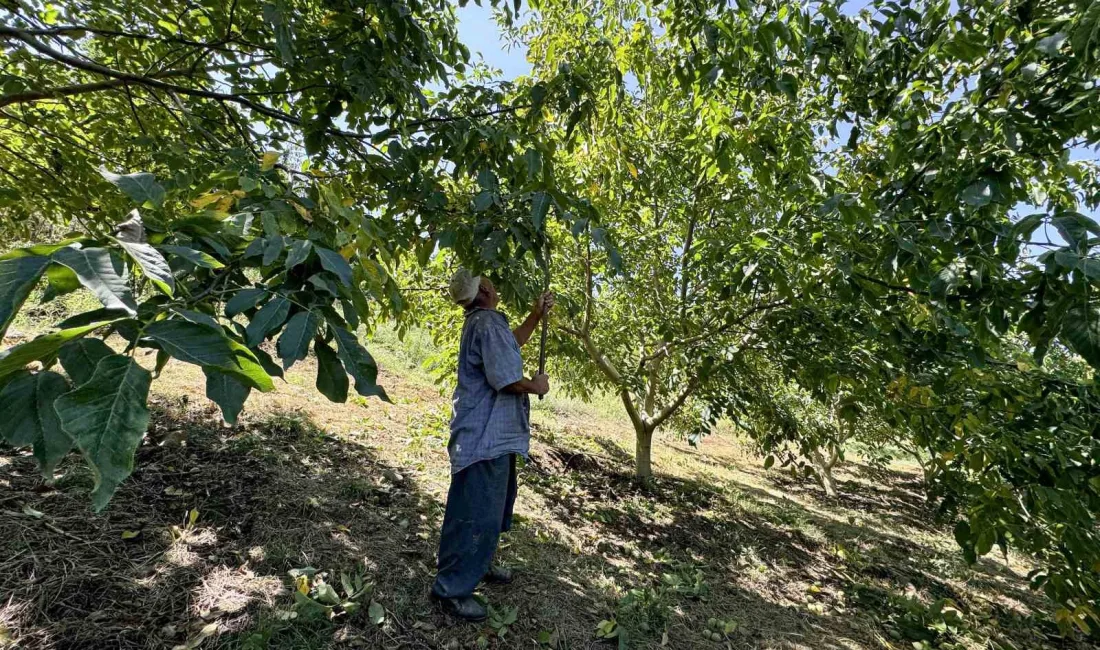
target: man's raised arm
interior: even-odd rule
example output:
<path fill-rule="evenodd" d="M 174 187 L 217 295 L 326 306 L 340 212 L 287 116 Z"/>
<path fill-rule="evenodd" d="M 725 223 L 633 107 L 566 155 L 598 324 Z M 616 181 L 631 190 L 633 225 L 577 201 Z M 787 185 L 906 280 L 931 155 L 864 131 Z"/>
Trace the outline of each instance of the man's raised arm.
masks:
<path fill-rule="evenodd" d="M 523 323 L 513 330 L 513 334 L 518 345 L 523 346 L 530 338 L 540 320 L 545 316 L 554 303 L 553 293 L 547 292 L 540 296 L 532 308 L 530 313 Z"/>

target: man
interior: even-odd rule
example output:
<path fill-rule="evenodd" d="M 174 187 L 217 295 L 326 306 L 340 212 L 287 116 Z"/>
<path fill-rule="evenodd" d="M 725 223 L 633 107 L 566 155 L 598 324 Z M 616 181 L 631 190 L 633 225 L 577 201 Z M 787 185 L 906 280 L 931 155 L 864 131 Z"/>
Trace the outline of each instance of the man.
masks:
<path fill-rule="evenodd" d="M 451 481 L 441 534 L 437 576 L 431 593 L 450 614 L 473 622 L 487 618 L 486 608 L 472 596 L 480 581 L 510 583 L 511 572 L 492 563 L 501 532 L 510 530 L 516 490 L 516 454 L 527 456 L 529 445 L 529 394 L 545 395 L 549 389 L 549 377 L 544 373 L 525 379 L 519 347 L 527 341 L 554 302 L 549 292 L 539 298 L 526 320 L 512 332 L 505 317 L 495 309 L 500 300 L 491 281 L 462 269 L 453 276 L 450 286 L 451 299 L 466 309 L 458 360 L 458 379 L 453 401 L 453 413 L 448 451 L 451 463 Z"/>

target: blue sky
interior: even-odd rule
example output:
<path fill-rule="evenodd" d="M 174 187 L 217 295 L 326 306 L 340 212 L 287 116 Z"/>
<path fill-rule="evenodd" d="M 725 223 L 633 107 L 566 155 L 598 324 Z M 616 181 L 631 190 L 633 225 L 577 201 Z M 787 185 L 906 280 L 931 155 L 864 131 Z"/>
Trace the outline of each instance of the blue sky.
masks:
<path fill-rule="evenodd" d="M 499 29 L 492 17 L 491 8 L 486 1 L 485 6 L 479 6 L 471 2 L 466 7 L 458 9 L 460 39 L 476 57 L 479 52 L 491 67 L 501 70 L 503 79 L 511 79 L 529 73 L 532 66 L 526 61 L 526 52 L 519 50 L 507 51 L 505 42 L 501 39 Z"/>

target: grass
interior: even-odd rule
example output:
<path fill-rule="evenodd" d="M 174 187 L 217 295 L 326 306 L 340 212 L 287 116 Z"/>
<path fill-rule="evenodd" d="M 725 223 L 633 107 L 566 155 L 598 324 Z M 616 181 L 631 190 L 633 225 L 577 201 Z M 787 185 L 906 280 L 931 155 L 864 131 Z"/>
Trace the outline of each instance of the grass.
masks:
<path fill-rule="evenodd" d="M 413 332 L 403 342 L 382 333 L 371 346 L 393 404 L 370 399 L 331 405 L 313 389 L 314 362 L 306 359 L 273 394 L 254 394 L 238 426 L 225 427 L 204 395 L 200 370 L 173 361 L 154 385 L 153 424 L 139 451 L 135 472 L 103 514 L 90 513 L 87 495 L 93 479 L 75 457 L 67 460 L 55 485 L 43 484 L 28 452 L 0 450 L 0 647 L 292 649 L 349 648 L 604 648 L 621 640 L 630 648 L 942 649 L 1083 648 L 1086 642 L 1060 638 L 1042 614 L 1050 605 L 1026 587 L 1026 561 L 988 556 L 972 568 L 963 562 L 946 527 L 926 508 L 914 469 L 900 465 L 883 472 L 850 462 L 838 472 L 842 495 L 830 501 L 813 482 L 764 469 L 745 443 L 727 434 L 705 438 L 698 449 L 667 433 L 655 444 L 656 479 L 644 486 L 630 479 L 632 438 L 612 398 L 591 404 L 555 396 L 533 405 L 532 459 L 522 471 L 515 529 L 502 542 L 503 560 L 522 569 L 516 584 L 482 591 L 497 615 L 486 625 L 455 625 L 427 601 L 448 478 L 445 444 L 450 403 L 422 369 L 429 354 Z M 296 603 L 290 570 L 316 568 L 318 581 L 339 586 L 341 573 L 361 576 L 370 587 L 351 608 L 323 609 Z M 372 602 L 382 609 L 382 623 L 370 615 Z"/>

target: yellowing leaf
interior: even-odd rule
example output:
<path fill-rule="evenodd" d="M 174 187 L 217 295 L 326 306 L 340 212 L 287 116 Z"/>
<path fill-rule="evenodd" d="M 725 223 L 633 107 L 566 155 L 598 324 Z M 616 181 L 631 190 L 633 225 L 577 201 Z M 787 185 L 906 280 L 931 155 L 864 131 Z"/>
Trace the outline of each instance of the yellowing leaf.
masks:
<path fill-rule="evenodd" d="M 141 534 L 140 531 L 134 531 L 126 530 L 121 533 L 121 539 L 125 540 L 137 538 Z"/>
<path fill-rule="evenodd" d="M 357 245 L 353 242 L 342 248 L 341 248 L 339 252 L 341 256 L 348 260 L 357 253 Z"/>
<path fill-rule="evenodd" d="M 265 151 L 261 158 L 261 171 L 268 171 L 272 169 L 279 159 L 279 153 L 275 151 Z"/>
<path fill-rule="evenodd" d="M 296 590 L 300 593 L 304 595 L 308 594 L 310 589 L 309 578 L 304 575 L 299 575 L 295 580 L 295 584 Z"/>
<path fill-rule="evenodd" d="M 189 201 L 190 205 L 198 209 L 202 209 L 215 202 L 223 198 L 225 192 L 217 191 L 212 191 L 198 197 Z"/>
<path fill-rule="evenodd" d="M 488 143 L 484 141 L 479 141 L 478 146 L 479 150 L 483 153 L 485 153 L 489 151 L 489 147 Z"/>
<path fill-rule="evenodd" d="M 301 205 L 295 202 L 290 202 L 302 218 L 308 222 L 312 223 L 312 218 L 310 213 L 308 209 Z"/>
<path fill-rule="evenodd" d="M 627 160 L 627 167 L 629 171 L 633 178 L 637 179 L 639 175 L 639 172 L 636 166 L 631 162 Z"/>
<path fill-rule="evenodd" d="M 236 199 L 233 195 L 229 194 L 220 199 L 215 205 L 215 210 L 219 212 L 227 212 L 234 203 Z"/>
<path fill-rule="evenodd" d="M 190 509 L 188 516 L 188 520 L 189 524 L 193 526 L 196 523 L 199 516 L 199 511 L 196 509 Z"/>

